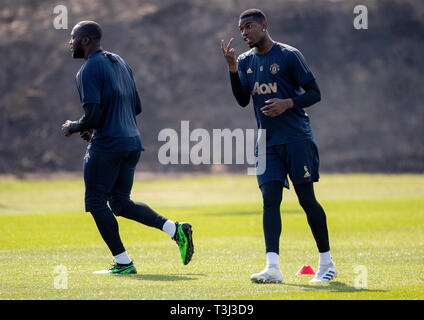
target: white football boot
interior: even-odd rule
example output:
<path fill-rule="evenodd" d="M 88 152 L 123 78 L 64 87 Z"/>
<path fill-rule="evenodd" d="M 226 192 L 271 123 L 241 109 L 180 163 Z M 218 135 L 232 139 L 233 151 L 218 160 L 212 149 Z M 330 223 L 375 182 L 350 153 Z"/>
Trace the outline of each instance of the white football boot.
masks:
<path fill-rule="evenodd" d="M 267 265 L 265 269 L 261 272 L 256 274 L 252 274 L 250 278 L 252 282 L 257 283 L 281 283 L 285 280 L 283 280 L 283 276 L 279 267 L 279 265 Z"/>
<path fill-rule="evenodd" d="M 334 262 L 329 263 L 331 264 L 325 265 L 319 265 L 319 267 L 318 271 L 315 276 L 311 281 L 310 279 L 310 283 L 325 283 L 330 281 L 336 278 L 337 274 L 336 266 Z"/>

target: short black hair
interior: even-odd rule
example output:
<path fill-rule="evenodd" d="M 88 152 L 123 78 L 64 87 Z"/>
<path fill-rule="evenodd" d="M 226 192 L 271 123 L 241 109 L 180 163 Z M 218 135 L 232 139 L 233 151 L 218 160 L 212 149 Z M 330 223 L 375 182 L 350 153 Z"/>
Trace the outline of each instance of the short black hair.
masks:
<path fill-rule="evenodd" d="M 244 11 L 241 13 L 239 18 L 240 20 L 244 18 L 251 17 L 252 17 L 261 22 L 266 21 L 266 17 L 264 13 L 264 12 L 259 9 L 252 8 Z"/>
<path fill-rule="evenodd" d="M 101 41 L 100 40 L 102 37 L 102 30 L 100 26 L 97 22 L 93 21 L 82 21 L 77 24 L 80 28 L 81 36 L 89 37 L 90 39 L 97 40 Z"/>

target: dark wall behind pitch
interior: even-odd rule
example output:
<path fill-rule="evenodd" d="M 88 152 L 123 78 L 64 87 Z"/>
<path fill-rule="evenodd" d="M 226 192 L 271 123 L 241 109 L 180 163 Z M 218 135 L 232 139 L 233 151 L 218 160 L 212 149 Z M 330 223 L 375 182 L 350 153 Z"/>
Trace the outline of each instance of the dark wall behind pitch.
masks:
<path fill-rule="evenodd" d="M 120 54 L 132 66 L 144 107 L 140 126 L 146 151 L 139 169 L 158 171 L 210 170 L 210 166 L 161 166 L 157 159 L 158 149 L 164 142 L 158 142 L 158 132 L 164 128 L 174 128 L 179 131 L 181 120 L 189 120 L 191 129 L 204 128 L 212 132 L 212 128 L 256 128 L 252 106 L 245 109 L 239 108 L 232 96 L 226 66 L 220 51 L 220 38 L 236 37 L 235 46 L 238 54 L 246 50 L 237 29 L 238 16 L 242 10 L 257 6 L 257 1 L 202 1 L 198 0 L 122 1 L 22 1 L 2 0 L 0 13 L 0 173 L 66 170 L 80 170 L 86 142 L 76 136 L 65 140 L 59 126 L 67 119 L 77 119 L 82 113 L 75 84 L 75 75 L 82 61 L 71 59 L 68 47 L 69 33 L 76 22 L 89 19 L 98 21 L 104 28 L 103 48 Z M 270 33 L 273 39 L 297 47 L 305 56 L 317 78 L 322 91 L 322 102 L 308 109 L 320 151 L 322 171 L 331 172 L 424 172 L 423 122 L 424 118 L 422 85 L 424 41 L 424 4 L 419 1 L 261 1 L 261 7 L 268 16 Z M 367 5 L 369 13 L 369 29 L 360 31 L 353 28 L 353 7 L 358 4 Z M 58 4 L 67 5 L 69 17 L 69 30 L 53 29 L 53 7 Z M 228 170 L 240 170 L 244 166 L 232 166 Z"/>

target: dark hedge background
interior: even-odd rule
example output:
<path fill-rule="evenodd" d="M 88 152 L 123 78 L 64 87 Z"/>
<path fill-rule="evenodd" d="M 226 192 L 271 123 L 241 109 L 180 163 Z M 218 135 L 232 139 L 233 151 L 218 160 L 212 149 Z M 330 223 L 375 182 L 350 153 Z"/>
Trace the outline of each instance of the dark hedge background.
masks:
<path fill-rule="evenodd" d="M 424 3 L 420 1 L 281 1 L 241 1 L 219 0 L 214 1 L 182 0 L 137 1 L 133 0 L 58 1 L 0 0 L 0 173 L 81 171 L 85 142 L 76 136 L 65 140 L 59 127 L 67 119 L 78 119 L 82 112 L 75 84 L 75 75 L 83 61 L 71 59 L 68 45 L 70 30 L 79 20 L 97 20 L 104 29 L 103 47 L 122 56 L 133 69 L 144 107 L 139 123 L 146 149 L 139 169 L 156 172 L 179 171 L 209 171 L 213 166 L 161 166 L 157 159 L 158 149 L 164 143 L 158 141 L 158 132 L 164 128 L 174 128 L 179 131 L 181 120 L 190 120 L 190 129 L 237 128 L 257 128 L 252 107 L 240 109 L 232 96 L 225 62 L 220 51 L 220 38 L 236 37 L 235 48 L 240 53 L 247 50 L 238 33 L 237 25 L 240 12 L 250 7 L 260 7 L 268 16 L 270 33 L 273 39 L 297 47 L 305 56 L 317 78 L 322 91 L 322 102 L 308 109 L 319 148 L 322 171 L 330 172 L 424 172 L 424 119 L 422 79 L 424 68 Z M 368 7 L 369 29 L 360 31 L 353 28 L 353 7 L 361 3 Z M 58 4 L 67 5 L 69 15 L 68 30 L 53 29 L 53 8 Z M 226 170 L 244 170 L 245 166 L 226 166 Z"/>

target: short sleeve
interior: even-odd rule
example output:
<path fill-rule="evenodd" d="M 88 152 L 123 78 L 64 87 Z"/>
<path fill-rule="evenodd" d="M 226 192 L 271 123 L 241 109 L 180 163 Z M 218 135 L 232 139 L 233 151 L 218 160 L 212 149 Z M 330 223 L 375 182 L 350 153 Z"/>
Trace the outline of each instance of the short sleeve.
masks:
<path fill-rule="evenodd" d="M 89 103 L 95 103 L 100 104 L 101 100 L 102 88 L 101 77 L 99 67 L 97 64 L 90 63 L 80 72 L 79 87 L 80 97 L 82 105 Z"/>
<path fill-rule="evenodd" d="M 304 57 L 299 50 L 291 50 L 288 54 L 288 59 L 291 72 L 294 79 L 296 83 L 300 87 L 304 85 L 308 82 L 315 79 L 314 75 L 310 69 Z"/>

